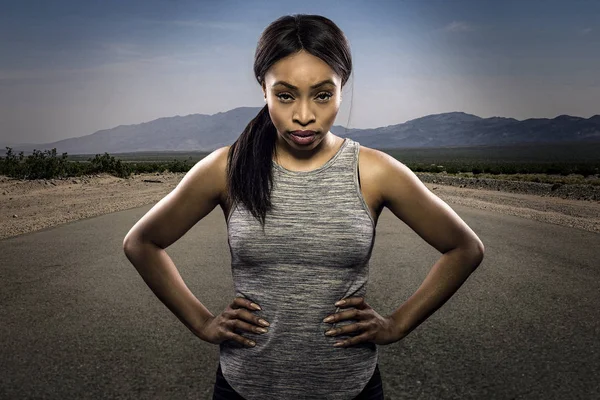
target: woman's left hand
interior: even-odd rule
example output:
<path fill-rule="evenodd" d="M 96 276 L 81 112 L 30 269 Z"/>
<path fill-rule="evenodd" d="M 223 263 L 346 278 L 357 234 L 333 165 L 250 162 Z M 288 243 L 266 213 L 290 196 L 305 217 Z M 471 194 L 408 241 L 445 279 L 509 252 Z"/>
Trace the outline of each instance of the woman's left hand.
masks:
<path fill-rule="evenodd" d="M 351 297 L 343 299 L 346 303 L 337 306 L 341 308 L 354 307 L 353 309 L 340 312 L 331 315 L 332 319 L 324 322 L 333 323 L 348 319 L 359 320 L 359 322 L 335 328 L 326 332 L 327 336 L 335 336 L 352 332 L 361 331 L 361 334 L 345 340 L 336 342 L 334 347 L 348 347 L 363 342 L 372 342 L 376 344 L 383 345 L 393 343 L 404 337 L 394 320 L 390 317 L 383 317 L 367 304 L 362 297 Z"/>

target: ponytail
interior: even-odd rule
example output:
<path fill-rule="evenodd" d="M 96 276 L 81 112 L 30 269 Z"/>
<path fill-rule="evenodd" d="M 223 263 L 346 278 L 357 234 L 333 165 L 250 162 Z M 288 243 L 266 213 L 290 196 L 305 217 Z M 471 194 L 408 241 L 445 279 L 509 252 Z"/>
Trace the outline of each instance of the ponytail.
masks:
<path fill-rule="evenodd" d="M 276 145 L 277 131 L 271 120 L 268 109 L 268 105 L 265 105 L 253 120 L 251 120 L 242 133 L 230 147 L 228 155 L 227 174 L 227 194 L 232 212 L 237 202 L 242 203 L 261 224 L 264 231 L 266 214 L 272 207 L 270 196 L 273 184 L 272 167 L 272 160 Z"/>

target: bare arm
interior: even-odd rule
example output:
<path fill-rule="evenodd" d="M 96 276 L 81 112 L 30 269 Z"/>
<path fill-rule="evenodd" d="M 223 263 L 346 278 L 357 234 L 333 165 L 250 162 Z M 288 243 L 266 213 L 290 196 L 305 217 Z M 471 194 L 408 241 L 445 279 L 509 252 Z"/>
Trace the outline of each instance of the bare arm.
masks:
<path fill-rule="evenodd" d="M 146 283 L 155 294 L 192 332 L 198 336 L 199 329 L 208 318 L 214 316 L 193 294 L 186 285 L 165 249 L 181 237 L 200 220 L 212 211 L 219 203 L 224 189 L 226 156 L 228 147 L 223 147 L 210 154 L 200 161 L 187 173 L 174 190 L 162 199 L 133 226 L 124 239 L 123 244 L 124 252 Z"/>
<path fill-rule="evenodd" d="M 443 254 L 433 266 L 418 290 L 390 316 L 396 322 L 401 338 L 407 335 L 444 304 L 458 289 L 481 263 L 484 253 L 484 245 L 478 237 L 458 215 L 448 205 L 429 190 L 408 167 L 383 152 L 377 152 L 380 169 L 377 175 L 384 205 L 426 241 Z"/>
<path fill-rule="evenodd" d="M 135 267 L 151 290 L 188 329 L 198 336 L 199 329 L 209 317 L 214 316 L 194 295 L 184 282 L 172 260 L 165 250 L 149 242 L 129 240 L 125 248 L 125 255 Z"/>

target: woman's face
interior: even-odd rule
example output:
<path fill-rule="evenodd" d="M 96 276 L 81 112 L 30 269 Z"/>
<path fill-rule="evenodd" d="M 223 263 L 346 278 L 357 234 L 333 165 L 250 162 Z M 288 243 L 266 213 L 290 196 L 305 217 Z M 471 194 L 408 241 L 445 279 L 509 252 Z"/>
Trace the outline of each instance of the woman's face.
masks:
<path fill-rule="evenodd" d="M 263 85 L 263 90 L 268 106 L 271 119 L 278 132 L 277 145 L 292 153 L 296 153 L 314 149 L 325 139 L 336 118 L 341 102 L 341 78 L 324 61 L 303 50 L 280 60 L 267 71 Z M 307 144 L 298 143 L 290 133 L 297 130 L 306 130 L 317 131 L 313 139 Z M 317 87 L 310 88 L 324 81 L 329 81 Z M 286 84 L 296 87 L 292 88 Z"/>

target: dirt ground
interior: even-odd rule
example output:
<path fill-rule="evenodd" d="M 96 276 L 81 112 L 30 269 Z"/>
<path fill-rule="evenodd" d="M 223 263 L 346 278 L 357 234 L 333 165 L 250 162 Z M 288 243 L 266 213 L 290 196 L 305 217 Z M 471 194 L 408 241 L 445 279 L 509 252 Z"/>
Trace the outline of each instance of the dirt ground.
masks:
<path fill-rule="evenodd" d="M 183 177 L 185 173 L 134 174 L 129 180 L 105 174 L 74 178 L 28 181 L 15 179 L 0 175 L 0 239 L 7 238 L 72 221 L 150 204 L 154 204 L 174 189 Z M 458 204 L 576 228 L 600 233 L 600 201 L 577 200 L 492 190 L 476 189 L 423 182 L 431 191 L 450 205 Z"/>

